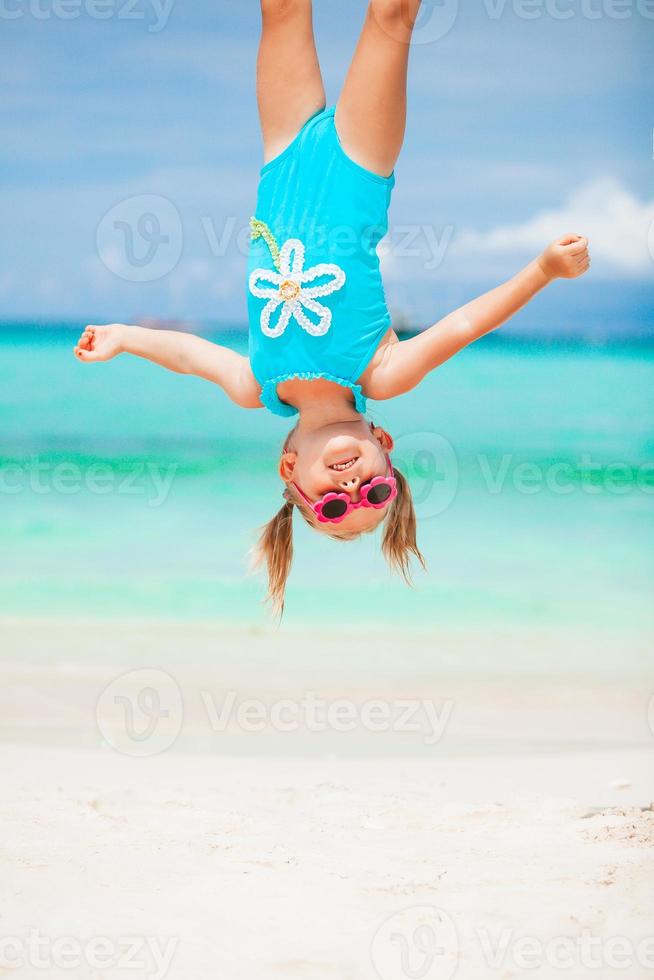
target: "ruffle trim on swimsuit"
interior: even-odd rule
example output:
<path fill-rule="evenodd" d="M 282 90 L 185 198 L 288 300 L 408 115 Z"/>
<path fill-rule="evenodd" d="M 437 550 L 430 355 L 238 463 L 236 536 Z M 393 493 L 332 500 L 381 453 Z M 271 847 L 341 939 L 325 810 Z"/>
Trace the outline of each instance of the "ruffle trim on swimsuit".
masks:
<path fill-rule="evenodd" d="M 332 382 L 349 389 L 353 392 L 357 411 L 363 415 L 366 411 L 367 402 L 360 385 L 326 372 L 314 372 L 298 371 L 284 374 L 268 380 L 263 384 L 260 399 L 263 404 L 273 413 L 283 417 L 289 417 L 299 413 L 295 407 L 281 401 L 277 393 L 277 385 L 285 381 L 296 379 L 307 380 L 323 379 Z"/>

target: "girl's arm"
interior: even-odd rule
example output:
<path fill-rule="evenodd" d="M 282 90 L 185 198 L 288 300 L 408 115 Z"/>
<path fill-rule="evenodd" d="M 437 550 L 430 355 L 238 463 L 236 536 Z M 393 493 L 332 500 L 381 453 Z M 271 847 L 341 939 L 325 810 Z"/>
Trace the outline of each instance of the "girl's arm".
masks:
<path fill-rule="evenodd" d="M 174 372 L 195 375 L 219 385 L 236 404 L 246 408 L 262 408 L 259 396 L 261 389 L 252 372 L 248 358 L 226 348 L 196 336 L 180 332 L 145 328 L 120 324 L 112 324 L 105 326 L 87 326 L 75 349 L 76 356 L 83 362 L 96 362 L 109 360 L 121 353 L 129 353 L 145 358 Z"/>
<path fill-rule="evenodd" d="M 414 338 L 390 345 L 385 355 L 373 369 L 365 387 L 366 394 L 375 399 L 387 399 L 410 391 L 432 370 L 474 341 L 502 325 L 525 305 L 542 289 L 556 278 L 577 278 L 589 268 L 588 245 L 586 239 L 575 235 L 568 235 L 549 246 L 540 256 L 510 280 L 460 308 Z"/>

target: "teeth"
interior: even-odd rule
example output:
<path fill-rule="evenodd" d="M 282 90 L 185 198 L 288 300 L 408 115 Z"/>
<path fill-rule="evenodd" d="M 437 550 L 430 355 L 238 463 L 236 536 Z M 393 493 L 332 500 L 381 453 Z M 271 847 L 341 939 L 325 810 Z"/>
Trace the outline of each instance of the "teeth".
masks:
<path fill-rule="evenodd" d="M 337 471 L 342 471 L 350 468 L 357 461 L 358 457 L 354 457 L 344 462 L 330 465 L 330 468 Z"/>

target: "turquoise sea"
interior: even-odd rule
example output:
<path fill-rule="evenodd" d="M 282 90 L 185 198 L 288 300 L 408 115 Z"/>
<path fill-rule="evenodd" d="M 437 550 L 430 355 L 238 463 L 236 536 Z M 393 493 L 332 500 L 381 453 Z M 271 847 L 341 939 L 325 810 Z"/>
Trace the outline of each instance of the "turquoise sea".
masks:
<path fill-rule="evenodd" d="M 651 632 L 654 568 L 654 347 L 521 346 L 494 339 L 477 344 L 431 375 L 418 390 L 392 402 L 372 404 L 372 415 L 396 437 L 395 462 L 406 469 L 414 487 L 428 574 L 417 570 L 413 591 L 387 571 L 375 536 L 347 544 L 320 538 L 296 520 L 296 562 L 288 590 L 285 623 L 365 624 L 484 629 L 508 623 L 542 627 L 593 629 L 630 637 Z M 262 580 L 248 573 L 247 554 L 257 529 L 282 503 L 275 461 L 289 421 L 232 406 L 221 391 L 198 379 L 177 376 L 125 355 L 110 364 L 82 366 L 71 355 L 79 324 L 38 327 L 4 324 L 0 329 L 0 616 L 139 617 L 265 622 Z M 238 329 L 210 333 L 217 341 L 244 348 L 245 337 Z"/>

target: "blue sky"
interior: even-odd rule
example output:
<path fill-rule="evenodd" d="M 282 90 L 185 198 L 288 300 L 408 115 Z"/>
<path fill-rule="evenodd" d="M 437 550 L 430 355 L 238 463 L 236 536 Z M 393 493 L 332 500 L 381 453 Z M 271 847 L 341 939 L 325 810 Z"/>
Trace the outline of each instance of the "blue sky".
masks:
<path fill-rule="evenodd" d="M 128 320 L 145 315 L 240 322 L 245 318 L 244 230 L 253 208 L 261 154 L 253 84 L 259 24 L 257 0 L 3 0 L 0 15 L 1 206 L 4 230 L 0 271 L 0 316 L 48 319 Z M 391 235 L 383 262 L 390 306 L 420 326 L 519 267 L 555 234 L 576 230 L 589 234 L 594 257 L 592 272 L 582 283 L 560 283 L 522 319 L 527 328 L 550 330 L 563 318 L 568 329 L 641 331 L 653 321 L 654 205 L 651 108 L 654 85 L 646 58 L 654 40 L 654 0 L 427 0 L 412 55 L 409 124 L 391 212 Z M 329 101 L 335 101 L 366 7 L 360 0 L 315 0 L 316 30 Z M 153 214 L 168 242 L 152 266 L 134 266 L 122 253 L 114 222 L 133 225 L 133 253 L 142 256 L 154 229 L 146 220 L 141 241 L 136 221 L 144 213 Z"/>

